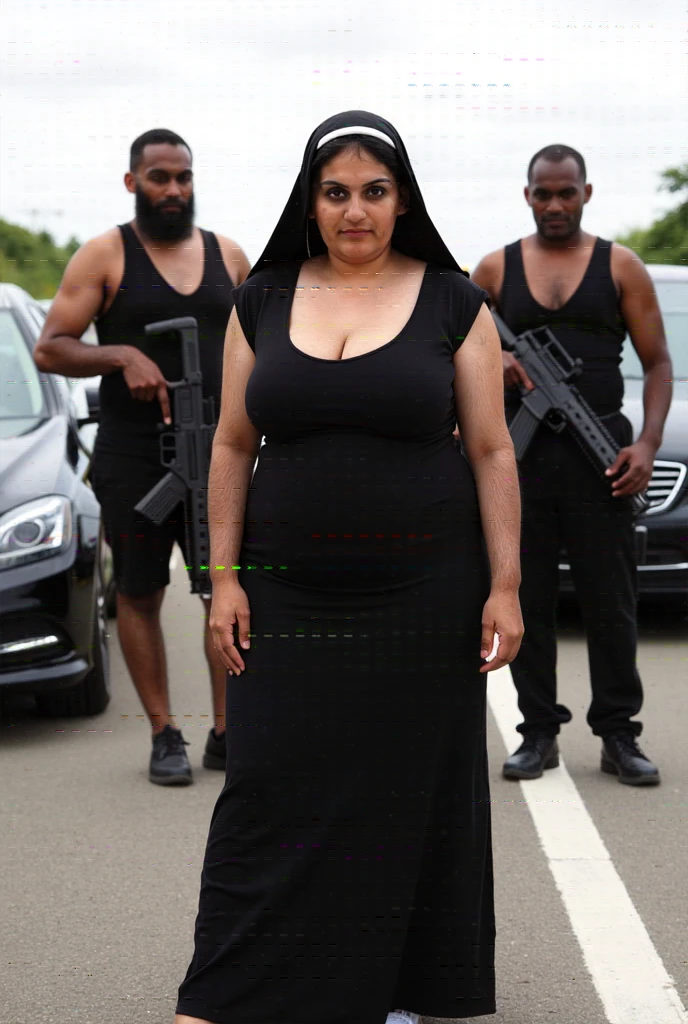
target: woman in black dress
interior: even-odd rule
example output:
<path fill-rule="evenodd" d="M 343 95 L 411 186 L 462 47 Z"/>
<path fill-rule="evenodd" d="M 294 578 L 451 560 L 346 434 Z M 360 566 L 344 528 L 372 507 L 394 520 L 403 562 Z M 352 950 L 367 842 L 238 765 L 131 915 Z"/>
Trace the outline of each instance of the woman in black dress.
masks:
<path fill-rule="evenodd" d="M 519 500 L 513 450 L 504 419 L 501 352 L 484 293 L 461 272 L 427 214 L 402 141 L 388 121 L 353 110 L 324 121 L 308 142 L 300 175 L 267 249 L 236 296 L 226 340 L 221 417 L 214 444 L 210 483 L 213 595 L 211 627 L 228 669 L 226 781 L 212 817 L 203 870 L 193 958 L 179 994 L 176 1024 L 376 1024 L 427 1016 L 458 1018 L 495 1013 L 492 869 L 486 738 L 486 672 L 513 660 L 523 634 L 518 599 Z M 458 419 L 462 443 L 452 436 Z"/>

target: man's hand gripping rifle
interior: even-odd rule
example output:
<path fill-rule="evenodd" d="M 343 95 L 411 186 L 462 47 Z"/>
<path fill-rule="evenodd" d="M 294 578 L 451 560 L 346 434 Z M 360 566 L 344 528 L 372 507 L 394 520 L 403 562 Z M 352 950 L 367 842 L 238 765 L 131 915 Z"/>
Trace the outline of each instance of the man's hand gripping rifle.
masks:
<path fill-rule="evenodd" d="M 618 444 L 576 388 L 567 382 L 580 374 L 582 367 L 581 359 L 572 359 L 547 326 L 515 336 L 497 313 L 492 312 L 500 337 L 506 349 L 516 357 L 535 386 L 533 390 L 521 389 L 521 406 L 511 422 L 509 429 L 514 445 L 516 460 L 520 462 L 541 422 L 558 433 L 568 427 L 576 441 L 601 475 L 615 460 L 619 450 Z M 644 494 L 637 494 L 628 498 L 634 513 L 639 515 L 650 507 Z"/>
<path fill-rule="evenodd" d="M 157 525 L 165 521 L 179 503 L 183 501 L 188 565 L 192 593 L 210 594 L 209 563 L 209 538 L 207 514 L 207 490 L 212 442 L 216 424 L 213 398 L 203 398 L 199 353 L 197 320 L 191 316 L 147 324 L 145 330 L 149 336 L 177 331 L 181 339 L 183 379 L 168 384 L 173 400 L 173 429 L 165 431 L 160 436 L 161 462 L 169 471 L 136 505 L 135 509 Z"/>

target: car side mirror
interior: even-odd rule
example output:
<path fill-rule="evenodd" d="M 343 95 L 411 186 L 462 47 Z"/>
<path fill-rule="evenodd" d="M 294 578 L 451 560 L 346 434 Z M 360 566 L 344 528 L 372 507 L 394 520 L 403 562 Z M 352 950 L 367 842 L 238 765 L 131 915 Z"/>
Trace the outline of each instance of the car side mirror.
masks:
<path fill-rule="evenodd" d="M 100 404 L 99 386 L 86 386 L 85 391 L 88 409 L 88 416 L 78 418 L 77 423 L 80 428 L 88 424 L 94 423 L 98 423 L 100 419 Z"/>

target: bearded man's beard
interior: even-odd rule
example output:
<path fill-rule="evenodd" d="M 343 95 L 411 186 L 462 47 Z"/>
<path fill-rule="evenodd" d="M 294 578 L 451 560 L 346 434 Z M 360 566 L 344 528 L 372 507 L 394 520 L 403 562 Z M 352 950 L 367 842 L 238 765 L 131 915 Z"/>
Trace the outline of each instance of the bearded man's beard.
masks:
<path fill-rule="evenodd" d="M 152 203 L 143 191 L 137 186 L 135 194 L 135 211 L 137 223 L 143 233 L 154 242 L 177 242 L 189 237 L 192 233 L 194 218 L 194 198 L 193 193 L 187 201 L 169 199 L 157 204 Z"/>

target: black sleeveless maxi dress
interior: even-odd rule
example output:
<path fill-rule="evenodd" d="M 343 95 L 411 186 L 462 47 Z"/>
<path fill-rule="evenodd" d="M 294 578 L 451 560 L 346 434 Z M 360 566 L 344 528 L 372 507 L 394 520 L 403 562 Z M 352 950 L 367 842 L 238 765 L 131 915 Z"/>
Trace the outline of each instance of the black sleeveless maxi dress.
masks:
<path fill-rule="evenodd" d="M 222 1024 L 383 1024 L 389 1010 L 399 1007 L 425 1015 L 460 1018 L 494 1013 L 494 926 L 489 784 L 486 750 L 486 676 L 478 674 L 482 608 L 489 592 L 489 571 L 472 471 L 454 437 L 453 355 L 471 327 L 486 294 L 459 273 L 428 265 L 413 314 L 396 338 L 370 353 L 334 362 L 303 354 L 289 339 L 289 319 L 300 263 L 258 272 L 234 292 L 237 314 L 257 360 L 245 394 L 248 415 L 265 438 L 248 496 L 240 578 L 250 600 L 252 642 L 241 677 L 227 677 L 227 777 L 213 813 L 203 869 L 193 959 L 180 989 L 177 1011 Z"/>

